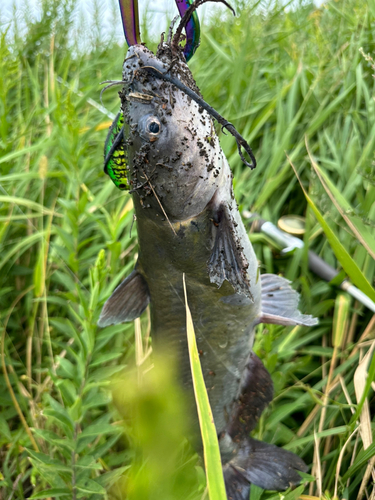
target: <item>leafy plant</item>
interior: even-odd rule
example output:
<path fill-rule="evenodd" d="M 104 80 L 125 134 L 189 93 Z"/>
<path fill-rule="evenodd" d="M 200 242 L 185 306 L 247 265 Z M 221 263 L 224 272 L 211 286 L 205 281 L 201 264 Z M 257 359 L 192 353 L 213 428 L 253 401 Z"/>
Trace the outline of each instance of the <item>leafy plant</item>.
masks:
<path fill-rule="evenodd" d="M 103 302 L 135 265 L 137 242 L 130 198 L 117 191 L 102 171 L 102 148 L 110 119 L 96 107 L 102 79 L 119 78 L 126 49 L 101 31 L 98 7 L 94 26 L 79 21 L 75 2 L 44 1 L 38 19 L 26 3 L 23 26 L 15 19 L 0 27 L 0 326 L 1 330 L 0 423 L 0 496 L 6 498 L 118 498 L 124 486 L 142 476 L 148 453 L 157 454 L 151 442 L 135 445 L 137 432 L 152 432 L 145 418 L 142 430 L 126 423 L 127 405 L 114 405 L 110 386 L 112 377 L 145 356 L 149 348 L 147 312 L 140 322 L 99 329 L 96 325 Z M 259 326 L 254 349 L 272 374 L 276 398 L 260 420 L 254 436 L 296 451 L 312 468 L 313 476 L 297 489 L 286 493 L 284 498 L 363 498 L 372 494 L 371 474 L 374 464 L 372 379 L 375 366 L 373 351 L 375 320 L 370 311 L 337 291 L 336 285 L 323 282 L 308 271 L 308 248 L 348 276 L 372 297 L 375 267 L 373 256 L 375 197 L 373 169 L 375 141 L 373 57 L 375 9 L 370 1 L 350 0 L 339 3 L 331 1 L 319 8 L 309 1 L 287 7 L 276 2 L 234 2 L 239 16 L 234 19 L 219 9 L 205 19 L 201 44 L 190 66 L 206 100 L 231 120 L 252 146 L 259 164 L 254 173 L 242 166 L 232 137 L 221 135 L 220 140 L 234 172 L 235 193 L 241 207 L 258 212 L 275 223 L 282 214 L 293 213 L 306 216 L 305 248 L 285 257 L 260 234 L 249 233 L 263 272 L 282 273 L 301 293 L 301 308 L 320 318 L 320 324 L 313 329 Z M 196 456 L 181 445 L 180 464 L 188 473 L 191 498 L 204 496 L 205 480 Z M 102 97 L 110 115 L 119 111 L 117 92 L 108 91 Z M 280 498 L 252 487 L 251 498 Z M 147 25 L 143 25 L 144 38 L 152 49 L 158 40 L 149 40 Z M 145 351 L 139 358 L 140 332 L 144 332 Z M 174 486 L 168 485 L 172 497 L 183 483 Z M 162 442 L 176 443 L 171 435 Z M 308 206 L 301 185 L 312 204 Z M 299 183 L 288 159 L 298 172 Z M 328 241 L 324 233 L 336 236 Z"/>

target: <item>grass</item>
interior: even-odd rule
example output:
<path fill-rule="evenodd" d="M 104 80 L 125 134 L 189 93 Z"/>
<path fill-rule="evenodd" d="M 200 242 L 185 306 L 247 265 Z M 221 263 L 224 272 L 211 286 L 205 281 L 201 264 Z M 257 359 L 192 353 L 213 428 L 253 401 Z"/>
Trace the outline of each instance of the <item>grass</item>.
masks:
<path fill-rule="evenodd" d="M 125 49 L 101 33 L 99 24 L 72 32 L 73 1 L 48 0 L 38 21 L 29 15 L 22 34 L 16 24 L 11 31 L 4 24 L 0 36 L 0 325 L 1 331 L 0 420 L 0 499 L 48 498 L 120 498 L 125 490 L 129 498 L 179 498 L 184 490 L 187 499 L 205 496 L 205 479 L 201 464 L 188 445 L 169 433 L 171 425 L 148 425 L 149 404 L 157 407 L 169 422 L 175 418 L 181 395 L 164 377 L 158 386 L 144 384 L 144 392 L 131 391 L 135 381 L 123 371 L 137 359 L 138 373 L 149 360 L 148 314 L 140 322 L 99 329 L 95 326 L 104 300 L 135 264 L 137 245 L 130 198 L 116 189 L 102 171 L 102 150 L 109 119 L 87 101 L 99 99 L 99 81 L 120 78 Z M 328 3 L 317 9 L 309 1 L 286 10 L 277 3 L 237 1 L 238 18 L 216 13 L 203 30 L 202 42 L 190 66 L 206 100 L 234 124 L 252 146 L 259 164 L 254 173 L 241 165 L 232 136 L 221 136 L 221 143 L 234 173 L 235 193 L 241 208 L 257 211 L 275 223 L 282 214 L 306 215 L 305 249 L 284 257 L 262 235 L 249 234 L 264 272 L 283 273 L 301 293 L 301 309 L 319 317 L 321 323 L 315 328 L 283 328 L 272 325 L 258 327 L 255 348 L 275 380 L 275 399 L 260 420 L 255 436 L 297 452 L 312 468 L 313 478 L 284 498 L 367 498 L 374 494 L 371 476 L 375 452 L 372 441 L 374 406 L 373 396 L 375 319 L 362 305 L 310 273 L 307 264 L 307 248 L 313 249 L 330 264 L 346 272 L 370 293 L 374 283 L 375 264 L 371 253 L 375 220 L 375 178 L 374 174 L 375 118 L 373 65 L 375 9 L 371 0 L 346 0 Z M 122 400 L 108 389 L 116 373 L 128 389 Z M 104 93 L 104 105 L 115 114 L 120 104 L 115 90 Z M 171 457 L 171 450 L 179 450 L 162 475 L 159 457 Z M 125 409 L 139 404 L 140 428 Z M 252 487 L 252 498 L 280 498 Z M 147 469 L 139 442 L 149 460 Z M 163 446 L 163 455 L 151 443 Z M 163 484 L 173 485 L 161 494 Z M 156 390 L 162 382 L 168 389 Z"/>

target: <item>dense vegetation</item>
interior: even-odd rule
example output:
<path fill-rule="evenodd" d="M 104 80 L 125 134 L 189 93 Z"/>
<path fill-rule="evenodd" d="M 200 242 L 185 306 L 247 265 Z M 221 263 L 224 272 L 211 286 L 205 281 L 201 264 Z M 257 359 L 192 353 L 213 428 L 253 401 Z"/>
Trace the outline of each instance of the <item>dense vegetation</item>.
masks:
<path fill-rule="evenodd" d="M 199 459 L 180 438 L 188 424 L 180 419 L 181 395 L 167 369 L 138 389 L 133 374 L 124 375 L 114 398 L 109 388 L 112 378 L 137 360 L 138 372 L 149 359 L 148 313 L 139 322 L 100 329 L 96 325 L 102 305 L 113 289 L 133 268 L 138 247 L 130 197 L 117 190 L 102 171 L 102 149 L 110 119 L 89 100 L 99 101 L 100 81 L 119 78 L 126 49 L 108 36 L 104 41 L 99 24 L 72 30 L 74 1 L 44 0 L 41 18 L 26 15 L 26 29 L 2 25 L 0 36 L 0 329 L 1 333 L 0 416 L 0 498 L 117 498 L 152 499 L 204 498 L 205 480 Z M 349 499 L 375 497 L 368 460 L 375 455 L 372 442 L 374 401 L 370 383 L 375 371 L 375 357 L 365 356 L 375 341 L 375 318 L 368 309 L 308 271 L 307 248 L 313 249 L 334 267 L 342 268 L 365 293 L 374 294 L 375 177 L 374 173 L 375 119 L 374 64 L 370 56 L 375 54 L 375 8 L 372 0 L 332 1 L 317 9 L 310 1 L 287 9 L 277 3 L 236 1 L 236 19 L 222 9 L 204 25 L 201 45 L 190 65 L 205 98 L 250 141 L 259 164 L 253 173 L 240 162 L 233 137 L 221 135 L 221 143 L 234 171 L 236 197 L 242 209 L 257 211 L 275 223 L 281 215 L 292 213 L 306 216 L 305 250 L 285 256 L 260 234 L 250 234 L 263 271 L 281 273 L 302 293 L 301 308 L 321 319 L 315 328 L 283 328 L 271 325 L 259 328 L 255 349 L 273 376 L 276 392 L 274 401 L 262 417 L 254 436 L 297 452 L 312 467 L 313 478 L 283 498 L 298 498 L 301 494 Z M 104 105 L 114 114 L 120 106 L 116 89 L 103 94 Z M 292 162 L 311 201 L 309 206 L 291 165 Z M 253 487 L 251 498 L 275 496 Z M 150 419 L 150 404 L 166 418 Z M 320 178 L 328 188 L 327 175 L 331 182 L 331 200 Z M 130 419 L 129 408 L 136 408 L 137 419 Z"/>

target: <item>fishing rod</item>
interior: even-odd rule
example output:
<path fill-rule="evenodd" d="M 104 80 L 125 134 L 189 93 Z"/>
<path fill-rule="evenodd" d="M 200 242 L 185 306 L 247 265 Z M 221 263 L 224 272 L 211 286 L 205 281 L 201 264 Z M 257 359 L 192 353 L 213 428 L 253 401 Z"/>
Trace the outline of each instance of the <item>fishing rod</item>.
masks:
<path fill-rule="evenodd" d="M 271 222 L 263 219 L 257 214 L 246 211 L 243 211 L 244 218 L 252 221 L 254 230 L 262 233 L 269 237 L 271 240 L 282 248 L 282 254 L 286 254 L 294 251 L 295 249 L 304 247 L 304 242 L 300 239 L 293 235 L 280 229 Z M 327 263 L 313 251 L 308 250 L 308 259 L 309 269 L 326 281 L 330 282 L 338 276 L 339 272 Z M 373 312 L 375 313 L 375 303 L 365 294 L 355 286 L 346 278 L 338 285 L 342 290 L 347 292 Z"/>

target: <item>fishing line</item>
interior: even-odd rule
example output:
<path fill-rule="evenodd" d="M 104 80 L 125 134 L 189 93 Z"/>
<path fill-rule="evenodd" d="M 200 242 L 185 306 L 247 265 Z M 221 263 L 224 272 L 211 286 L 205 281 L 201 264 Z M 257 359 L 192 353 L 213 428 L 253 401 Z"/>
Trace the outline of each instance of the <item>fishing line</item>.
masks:
<path fill-rule="evenodd" d="M 156 169 L 156 167 L 155 167 L 147 180 L 143 183 L 142 183 L 128 191 L 129 194 L 131 194 L 144 187 L 148 184 L 149 184 L 150 180 L 154 174 Z M 156 165 L 158 165 L 157 163 Z"/>
<path fill-rule="evenodd" d="M 136 220 L 136 216 L 137 215 L 133 214 L 133 217 L 130 229 L 130 233 L 129 234 L 131 240 L 131 235 L 133 227 L 134 224 L 137 219 Z"/>
<path fill-rule="evenodd" d="M 177 234 L 172 225 L 161 203 L 150 181 L 147 175 L 142 168 L 142 173 L 143 173 L 154 195 L 161 209 L 173 232 L 176 237 L 177 235 Z"/>

